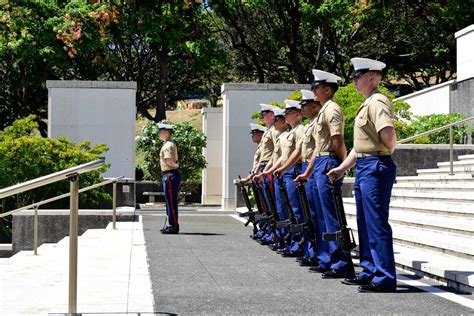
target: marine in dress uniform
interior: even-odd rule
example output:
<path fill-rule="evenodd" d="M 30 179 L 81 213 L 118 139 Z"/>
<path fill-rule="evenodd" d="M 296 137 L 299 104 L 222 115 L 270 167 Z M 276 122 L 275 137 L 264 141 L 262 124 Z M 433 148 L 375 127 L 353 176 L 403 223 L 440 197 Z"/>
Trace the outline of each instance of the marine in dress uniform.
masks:
<path fill-rule="evenodd" d="M 286 136 L 288 132 L 288 125 L 286 122 L 284 115 L 284 110 L 277 107 L 273 107 L 274 119 L 274 127 L 278 134 L 274 144 L 274 150 L 270 159 L 265 168 L 260 175 L 256 176 L 257 182 L 262 182 L 267 176 L 272 178 L 273 187 L 273 191 L 275 199 L 276 210 L 279 218 L 281 221 L 288 219 L 288 217 L 280 194 L 279 185 L 276 177 L 272 177 L 272 173 L 279 165 L 278 160 L 281 155 L 281 151 L 280 140 Z M 285 249 L 285 243 L 283 238 L 287 233 L 287 228 L 281 228 L 277 230 L 277 235 L 274 241 L 270 246 L 272 250 Z"/>
<path fill-rule="evenodd" d="M 281 139 L 281 155 L 279 159 L 280 167 L 274 171 L 274 174 L 282 177 L 288 194 L 290 205 L 296 220 L 299 224 L 304 223 L 304 218 L 296 186 L 295 179 L 301 172 L 302 162 L 301 155 L 294 160 L 290 166 L 286 166 L 287 161 L 289 161 L 290 156 L 301 143 L 304 137 L 304 127 L 301 123 L 302 120 L 301 105 L 299 101 L 291 100 L 285 100 L 285 117 L 286 121 L 291 127 L 291 128 L 286 137 Z M 289 249 L 280 252 L 283 256 L 296 257 L 302 256 L 304 253 L 299 243 L 301 237 L 294 235 Z"/>
<path fill-rule="evenodd" d="M 304 181 L 299 174 L 295 180 L 297 182 L 303 180 L 309 205 L 310 205 L 311 219 L 315 234 L 315 249 L 308 248 L 305 252 L 308 256 L 307 256 L 299 262 L 301 266 L 319 266 L 321 261 L 326 262 L 329 255 L 327 247 L 327 243 L 322 241 L 322 233 L 325 232 L 325 227 L 324 218 L 321 211 L 317 211 L 317 207 L 315 198 L 314 181 L 313 173 L 311 173 Z M 305 126 L 304 133 L 304 138 L 300 146 L 301 154 L 303 160 L 301 173 L 303 174 L 307 169 L 313 153 L 315 145 L 315 141 L 313 135 L 313 131 L 316 126 L 316 117 L 321 108 L 321 104 L 315 100 L 315 96 L 313 92 L 308 90 L 301 90 L 302 97 L 301 104 L 303 115 L 311 121 Z"/>
<path fill-rule="evenodd" d="M 335 180 L 356 163 L 356 174 L 354 189 L 356 202 L 360 257 L 360 265 L 363 270 L 355 278 L 343 280 L 343 283 L 351 285 L 359 285 L 359 292 L 390 292 L 396 290 L 396 275 L 393 248 L 392 231 L 388 221 L 391 192 L 396 175 L 396 166 L 391 157 L 397 141 L 393 123 L 394 119 L 393 106 L 386 96 L 380 93 L 377 87 L 382 77 L 382 70 L 386 65 L 379 61 L 363 58 L 353 58 L 351 62 L 355 68 L 351 76 L 358 92 L 364 95 L 366 99 L 357 112 L 354 125 L 354 147 L 346 160 L 339 167 L 332 170 L 328 173 L 329 177 Z"/>
<path fill-rule="evenodd" d="M 166 204 L 166 208 L 168 220 L 168 225 L 160 231 L 165 234 L 179 234 L 178 209 L 178 204 L 177 199 L 181 181 L 180 178 L 177 147 L 171 139 L 174 125 L 158 123 L 159 129 L 160 130 L 159 137 L 164 143 L 160 151 L 160 166 L 162 173 L 162 181 Z"/>
<path fill-rule="evenodd" d="M 315 126 L 313 130 L 313 136 L 315 140 L 315 147 L 312 156 L 312 160 L 308 166 L 308 172 L 313 170 L 313 186 L 315 194 L 316 210 L 321 213 L 324 220 L 325 226 L 321 228 L 323 232 L 335 232 L 341 229 L 336 213 L 332 192 L 335 186 L 342 186 L 342 178 L 333 183 L 326 175 L 329 170 L 339 165 L 346 157 L 346 148 L 344 142 L 344 118 L 340 106 L 332 100 L 333 94 L 337 91 L 339 82 L 341 78 L 333 74 L 320 70 L 313 70 L 313 74 L 315 79 L 312 88 L 317 100 L 321 102 L 322 107 L 317 116 Z M 324 249 L 328 249 L 329 255 L 321 258 L 319 267 L 316 267 L 311 271 L 322 272 L 322 278 L 343 278 L 346 273 L 346 269 L 350 260 L 340 247 L 339 241 L 321 241 L 324 245 Z"/>

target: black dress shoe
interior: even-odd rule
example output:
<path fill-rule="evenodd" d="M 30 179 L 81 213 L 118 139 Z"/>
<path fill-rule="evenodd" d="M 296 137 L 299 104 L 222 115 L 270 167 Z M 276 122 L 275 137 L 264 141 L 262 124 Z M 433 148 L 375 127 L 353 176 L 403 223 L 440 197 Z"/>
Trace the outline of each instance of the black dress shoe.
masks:
<path fill-rule="evenodd" d="M 312 267 L 317 267 L 319 266 L 318 261 L 317 259 L 310 257 L 312 258 L 304 258 L 304 259 L 300 261 L 299 265 L 301 266 Z"/>
<path fill-rule="evenodd" d="M 173 228 L 169 229 L 164 229 L 160 232 L 163 234 L 179 234 L 179 230 L 178 229 L 174 229 Z"/>
<path fill-rule="evenodd" d="M 361 279 L 357 276 L 358 277 L 350 278 L 346 278 L 340 282 L 346 285 L 365 285 L 370 283 L 370 281 L 369 280 L 365 280 Z"/>
<path fill-rule="evenodd" d="M 271 241 L 267 240 L 263 240 L 259 243 L 262 245 L 270 245 L 273 243 Z"/>
<path fill-rule="evenodd" d="M 375 283 L 374 284 L 373 282 L 368 284 L 360 286 L 358 289 L 359 292 L 380 293 L 394 292 L 396 291 L 396 287 L 390 287 Z"/>
<path fill-rule="evenodd" d="M 294 252 L 291 251 L 284 253 L 281 255 L 284 257 L 288 257 L 295 258 L 303 255 L 302 251 L 298 251 Z"/>
<path fill-rule="evenodd" d="M 308 259 L 302 256 L 298 257 L 297 256 L 296 261 L 302 262 L 300 261 L 304 260 Z"/>
<path fill-rule="evenodd" d="M 325 279 L 331 279 L 344 278 L 346 274 L 346 271 L 344 270 L 340 270 L 330 269 L 329 271 L 322 273 L 322 278 Z"/>
<path fill-rule="evenodd" d="M 330 270 L 325 268 L 324 268 L 318 265 L 316 266 L 310 267 L 309 270 L 311 272 L 322 273 L 324 273 Z"/>

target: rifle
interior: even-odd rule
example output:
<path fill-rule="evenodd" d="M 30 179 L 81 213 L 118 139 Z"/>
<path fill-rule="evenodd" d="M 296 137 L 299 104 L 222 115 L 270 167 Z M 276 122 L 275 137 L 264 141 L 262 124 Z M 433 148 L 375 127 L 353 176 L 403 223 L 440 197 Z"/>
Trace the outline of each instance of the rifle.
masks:
<path fill-rule="evenodd" d="M 240 183 L 239 185 L 240 187 L 240 191 L 247 207 L 248 211 L 244 213 L 239 213 L 239 217 L 248 217 L 248 221 L 244 224 L 246 228 L 251 222 L 253 225 L 253 231 L 254 235 L 256 234 L 257 230 L 257 226 L 258 222 L 256 218 L 257 212 L 254 211 L 251 205 L 247 190 L 246 191 L 245 185 L 244 185 Z M 239 180 L 241 180 L 241 176 L 239 174 Z"/>
<path fill-rule="evenodd" d="M 259 214 L 256 215 L 256 219 L 263 225 L 268 225 L 270 222 L 270 218 L 267 210 L 267 206 L 263 195 L 263 191 L 261 187 L 256 183 L 253 183 L 252 188 L 256 202 L 257 207 Z"/>
<path fill-rule="evenodd" d="M 310 206 L 307 197 L 306 190 L 303 183 L 300 182 L 296 185 L 303 211 L 303 214 L 305 218 L 305 222 L 303 225 L 303 230 L 307 233 L 302 235 L 303 236 L 300 242 L 300 247 L 304 244 L 306 240 L 306 235 L 311 243 L 315 249 L 316 245 L 315 238 L 316 240 L 316 235 L 313 224 L 311 219 Z"/>
<path fill-rule="evenodd" d="M 287 221 L 281 221 L 277 223 L 277 228 L 284 227 L 289 227 L 289 232 L 284 238 L 285 242 L 289 243 L 291 240 L 291 233 L 300 233 L 303 231 L 300 231 L 294 214 L 291 206 L 286 188 L 281 177 L 277 176 L 279 184 L 279 188 L 284 206 L 288 217 Z"/>
<path fill-rule="evenodd" d="M 328 241 L 339 241 L 342 251 L 347 254 L 349 260 L 349 264 L 346 273 L 346 278 L 355 278 L 355 273 L 354 266 L 351 255 L 351 250 L 355 248 L 356 246 L 352 230 L 347 226 L 347 222 L 344 210 L 341 189 L 339 186 L 335 186 L 332 192 L 336 213 L 340 226 L 341 227 L 339 231 L 330 233 L 323 233 L 323 240 Z"/>

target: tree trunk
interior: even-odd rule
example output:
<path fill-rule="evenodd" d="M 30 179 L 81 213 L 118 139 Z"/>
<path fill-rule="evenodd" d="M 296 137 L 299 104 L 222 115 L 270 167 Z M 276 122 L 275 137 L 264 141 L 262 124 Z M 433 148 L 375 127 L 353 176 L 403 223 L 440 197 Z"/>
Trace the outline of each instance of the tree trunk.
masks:
<path fill-rule="evenodd" d="M 156 114 L 154 120 L 155 122 L 159 122 L 166 119 L 166 104 L 165 99 L 166 93 L 166 89 L 168 82 L 168 49 L 163 47 L 158 49 L 158 56 L 160 64 L 159 82 L 158 87 L 156 93 Z"/>

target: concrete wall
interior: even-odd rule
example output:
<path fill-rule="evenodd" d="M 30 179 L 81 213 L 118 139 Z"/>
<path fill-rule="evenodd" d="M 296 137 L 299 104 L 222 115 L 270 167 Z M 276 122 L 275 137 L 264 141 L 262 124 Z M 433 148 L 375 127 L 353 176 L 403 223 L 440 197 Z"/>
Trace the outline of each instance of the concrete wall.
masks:
<path fill-rule="evenodd" d="M 136 108 L 135 104 L 136 94 L 136 82 L 111 82 L 89 81 L 47 81 L 48 93 L 48 136 L 54 138 L 63 136 L 77 143 L 86 140 L 90 140 L 92 146 L 103 142 L 110 148 L 105 154 L 106 161 L 111 164 L 110 169 L 102 176 L 107 177 L 124 176 L 131 179 L 135 179 L 135 128 Z"/>
<path fill-rule="evenodd" d="M 463 81 L 459 81 L 451 86 L 450 103 L 450 113 L 460 113 L 467 116 L 474 116 L 474 77 L 472 77 Z M 474 124 L 474 122 L 471 123 Z"/>
<path fill-rule="evenodd" d="M 416 169 L 426 169 L 437 168 L 437 163 L 449 161 L 449 145 L 418 144 L 399 144 L 397 147 L 393 155 L 393 159 L 397 165 L 397 176 L 416 176 Z M 460 155 L 474 154 L 474 145 L 454 145 L 454 161 Z"/>
<path fill-rule="evenodd" d="M 410 110 L 413 114 L 418 115 L 441 114 L 449 114 L 450 108 L 450 87 L 455 81 L 451 79 L 450 81 L 419 91 L 401 97 L 394 100 L 402 100 L 406 102 L 411 106 Z"/>
<path fill-rule="evenodd" d="M 310 85 L 278 84 L 248 84 L 226 83 L 222 85 L 223 109 L 223 145 L 222 174 L 222 207 L 226 210 L 234 210 L 236 205 L 235 188 L 233 181 L 239 175 L 246 176 L 251 168 L 253 155 L 255 151 L 256 147 L 252 142 L 249 133 L 250 132 L 249 123 L 252 122 L 251 115 L 260 109 L 259 103 L 270 103 L 276 101 L 282 101 L 290 95 L 296 90 L 303 89 L 309 89 Z"/>
<path fill-rule="evenodd" d="M 455 33 L 457 54 L 457 78 L 453 80 L 395 99 L 404 101 L 411 105 L 411 111 L 416 115 L 442 114 L 459 113 L 472 116 L 474 110 L 472 94 L 473 90 L 471 79 L 474 78 L 474 24 Z"/>
<path fill-rule="evenodd" d="M 457 61 L 457 81 L 462 81 L 469 78 L 474 77 L 474 24 L 473 24 L 455 33 L 457 54 L 456 53 Z"/>
<path fill-rule="evenodd" d="M 202 114 L 202 121 L 203 131 L 207 138 L 207 147 L 203 149 L 203 154 L 207 162 L 207 167 L 202 172 L 202 195 L 201 200 L 202 204 L 220 204 L 222 196 L 222 160 L 223 154 L 222 150 L 223 138 L 223 108 L 203 108 L 201 112 Z"/>

